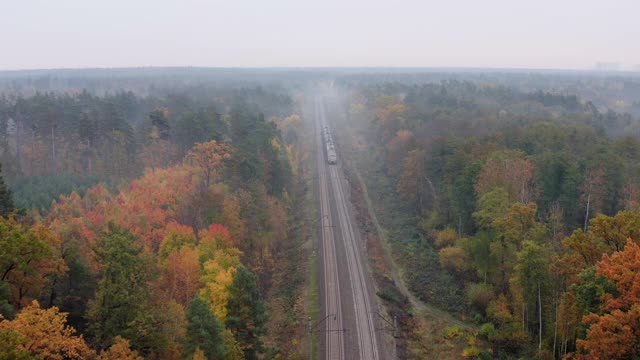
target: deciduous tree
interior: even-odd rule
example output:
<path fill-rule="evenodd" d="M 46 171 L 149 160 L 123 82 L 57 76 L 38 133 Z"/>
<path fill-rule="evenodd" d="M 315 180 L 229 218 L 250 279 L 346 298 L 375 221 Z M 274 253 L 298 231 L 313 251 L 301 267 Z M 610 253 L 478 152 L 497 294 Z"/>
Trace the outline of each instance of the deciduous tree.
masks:
<path fill-rule="evenodd" d="M 49 275 L 63 273 L 66 269 L 63 261 L 54 253 L 52 246 L 58 241 L 44 225 L 36 225 L 32 227 L 26 227 L 11 218 L 7 219 L 0 218 L 0 248 L 4 249 L 0 253 L 0 280 L 9 284 L 11 288 L 13 305 L 21 307 L 26 296 L 34 298 L 40 295 L 40 291 L 47 284 Z"/>
<path fill-rule="evenodd" d="M 201 277 L 201 267 L 197 250 L 193 245 L 186 245 L 179 248 L 172 250 L 161 263 L 161 269 L 160 290 L 176 301 L 185 307 L 202 286 Z"/>
<path fill-rule="evenodd" d="M 523 154 L 516 152 L 496 152 L 491 157 L 484 165 L 478 177 L 475 188 L 478 194 L 482 195 L 494 190 L 499 187 L 504 189 L 507 193 L 510 202 L 514 202 L 518 201 L 524 204 L 529 203 L 533 198 L 532 182 L 534 171 L 534 165 L 528 160 L 523 158 Z"/>
<path fill-rule="evenodd" d="M 215 140 L 203 143 L 196 143 L 192 149 L 187 154 L 185 158 L 187 162 L 191 163 L 200 169 L 203 180 L 204 186 L 207 190 L 219 173 L 224 163 L 224 161 L 231 158 L 231 154 L 229 152 L 229 147 L 225 144 L 219 143 Z"/>
<path fill-rule="evenodd" d="M 57 306 L 49 309 L 41 309 L 39 303 L 34 300 L 31 305 L 26 307 L 18 314 L 14 320 L 5 320 L 0 322 L 0 333 L 12 332 L 23 338 L 24 342 L 17 343 L 16 351 L 28 351 L 31 355 L 49 359 L 87 359 L 95 354 L 87 345 L 82 336 L 75 336 L 75 330 L 66 324 L 67 314 L 59 312 Z"/>
<path fill-rule="evenodd" d="M 130 345 L 128 340 L 119 336 L 115 336 L 113 345 L 107 350 L 102 351 L 96 360 L 143 360 L 143 357 L 140 356 L 137 351 L 131 350 Z"/>
<path fill-rule="evenodd" d="M 579 351 L 578 358 L 619 359 L 632 358 L 640 352 L 640 247 L 632 241 L 627 241 L 623 251 L 614 252 L 611 256 L 605 254 L 602 259 L 597 265 L 597 273 L 605 277 L 615 285 L 618 294 L 605 293 L 602 297 L 603 303 L 601 315 L 592 313 L 583 318 L 583 322 L 590 325 L 587 335 L 587 339 L 576 341 Z"/>

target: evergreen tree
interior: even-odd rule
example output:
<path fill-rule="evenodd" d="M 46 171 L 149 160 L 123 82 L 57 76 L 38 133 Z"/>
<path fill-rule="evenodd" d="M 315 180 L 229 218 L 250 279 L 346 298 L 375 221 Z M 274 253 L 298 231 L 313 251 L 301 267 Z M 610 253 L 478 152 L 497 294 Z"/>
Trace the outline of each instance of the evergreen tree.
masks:
<path fill-rule="evenodd" d="M 2 166 L 0 163 L 0 216 L 6 217 L 10 214 L 15 210 L 15 206 L 13 201 L 11 192 L 5 183 L 3 178 L 1 174 L 2 172 Z"/>
<path fill-rule="evenodd" d="M 208 304 L 197 295 L 192 301 L 186 312 L 186 316 L 188 323 L 186 333 L 186 340 L 184 346 L 183 352 L 186 358 L 191 358 L 197 349 L 201 349 L 207 359 L 219 359 L 223 358 L 225 351 L 223 339 L 221 334 L 222 327 L 211 310 Z"/>
<path fill-rule="evenodd" d="M 101 276 L 95 298 L 90 302 L 87 317 L 90 323 L 90 330 L 94 338 L 95 343 L 105 347 L 111 344 L 116 336 L 121 336 L 131 341 L 131 347 L 145 354 L 159 350 L 162 346 L 162 340 L 158 334 L 158 325 L 154 315 L 148 304 L 148 282 L 149 278 L 144 260 L 140 255 L 142 249 L 135 245 L 136 238 L 126 231 L 119 228 L 110 222 L 108 229 L 100 238 L 95 249 L 96 259 L 101 266 Z"/>
<path fill-rule="evenodd" d="M 243 351 L 246 359 L 252 360 L 257 358 L 257 353 L 262 352 L 262 342 L 260 337 L 266 334 L 266 329 L 265 325 L 267 320 L 266 308 L 257 288 L 256 278 L 254 274 L 244 267 L 240 265 L 235 272 L 232 284 L 228 287 L 230 294 L 228 300 L 228 311 L 225 325 L 233 334 Z"/>
<path fill-rule="evenodd" d="M 8 319 L 12 319 L 14 315 L 14 311 L 13 308 L 9 302 L 10 298 L 10 289 L 8 285 L 4 282 L 0 280 L 0 314 L 3 318 Z"/>

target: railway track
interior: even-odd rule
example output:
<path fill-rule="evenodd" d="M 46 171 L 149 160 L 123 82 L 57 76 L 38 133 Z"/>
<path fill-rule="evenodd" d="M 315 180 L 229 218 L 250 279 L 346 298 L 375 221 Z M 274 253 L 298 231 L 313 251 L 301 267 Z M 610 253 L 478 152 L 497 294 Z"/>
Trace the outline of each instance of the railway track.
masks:
<path fill-rule="evenodd" d="M 358 232 L 349 209 L 349 204 L 342 182 L 343 177 L 339 166 L 329 165 L 325 157 L 323 140 L 320 131 L 327 123 L 324 105 L 321 98 L 316 98 L 314 108 L 317 149 L 316 159 L 318 169 L 321 234 L 323 284 L 324 318 L 319 324 L 321 332 L 325 332 L 322 350 L 325 360 L 348 359 L 375 360 L 384 359 L 379 348 L 380 342 L 377 338 L 375 315 L 375 304 L 370 298 L 368 275 L 366 265 L 361 258 L 361 247 L 358 243 Z"/>
<path fill-rule="evenodd" d="M 335 244 L 335 240 L 333 234 L 333 225 L 331 209 L 329 201 L 329 192 L 327 180 L 326 163 L 324 159 L 323 144 L 319 129 L 321 128 L 319 121 L 321 104 L 317 101 L 315 103 L 315 113 L 317 132 L 317 141 L 320 148 L 317 152 L 317 160 L 319 180 L 320 204 L 320 217 L 322 241 L 323 277 L 324 281 L 324 317 L 319 325 L 324 324 L 325 344 L 325 357 L 332 360 L 344 358 L 344 334 L 342 322 L 342 315 L 340 285 Z"/>

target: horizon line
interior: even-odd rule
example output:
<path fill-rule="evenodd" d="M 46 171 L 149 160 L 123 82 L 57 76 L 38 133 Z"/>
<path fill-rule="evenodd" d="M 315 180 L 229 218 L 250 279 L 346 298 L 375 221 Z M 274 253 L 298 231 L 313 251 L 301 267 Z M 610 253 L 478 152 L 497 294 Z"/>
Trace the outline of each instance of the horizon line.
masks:
<path fill-rule="evenodd" d="M 0 69 L 0 73 L 50 72 L 57 71 L 76 71 L 89 70 L 98 71 L 139 70 L 161 70 L 165 69 L 182 70 L 196 69 L 207 70 L 235 70 L 239 71 L 246 70 L 310 70 L 314 71 L 325 70 L 400 70 L 463 71 L 489 71 L 494 72 L 498 71 L 513 72 L 584 72 L 607 73 L 640 73 L 640 65 L 634 68 L 628 69 L 598 69 L 597 67 L 587 68 L 519 67 L 515 66 L 511 67 L 473 66 L 411 66 L 389 65 L 360 66 L 356 65 L 342 66 L 336 66 L 332 65 L 324 66 L 205 66 L 183 65 L 141 65 L 139 66 L 120 66 L 108 67 L 104 66 L 74 67 L 31 68 L 13 69 Z"/>

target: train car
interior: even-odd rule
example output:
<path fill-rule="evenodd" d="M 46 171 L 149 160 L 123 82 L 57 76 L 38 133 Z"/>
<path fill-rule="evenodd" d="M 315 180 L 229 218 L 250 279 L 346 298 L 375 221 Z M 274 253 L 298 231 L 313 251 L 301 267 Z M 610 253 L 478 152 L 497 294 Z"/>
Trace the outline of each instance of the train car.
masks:
<path fill-rule="evenodd" d="M 327 151 L 327 158 L 328 164 L 333 165 L 335 165 L 337 162 L 337 156 L 335 151 L 333 148 Z"/>
<path fill-rule="evenodd" d="M 334 145 L 330 142 L 328 142 L 326 146 L 326 151 L 328 164 L 333 165 L 335 165 L 337 161 L 337 157 Z"/>
<path fill-rule="evenodd" d="M 331 165 L 335 165 L 337 162 L 337 156 L 333 140 L 331 136 L 331 134 L 327 125 L 323 126 L 323 138 L 325 142 L 326 148 L 327 162 Z"/>

